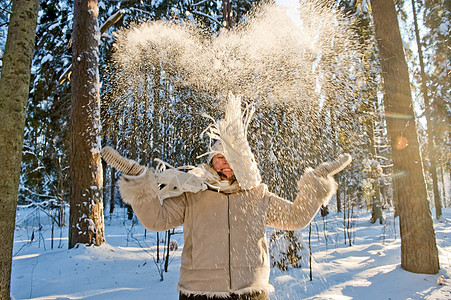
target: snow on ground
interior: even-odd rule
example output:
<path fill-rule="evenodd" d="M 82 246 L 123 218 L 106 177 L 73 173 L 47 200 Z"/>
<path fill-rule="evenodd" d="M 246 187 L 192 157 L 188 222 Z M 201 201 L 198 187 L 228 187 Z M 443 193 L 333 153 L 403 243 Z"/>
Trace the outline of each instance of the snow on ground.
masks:
<path fill-rule="evenodd" d="M 167 274 L 163 272 L 164 280 L 160 280 L 159 270 L 163 265 L 156 263 L 156 234 L 145 230 L 135 221 L 126 220 L 124 210 L 105 218 L 106 243 L 99 247 L 80 246 L 72 250 L 67 249 L 67 227 L 54 229 L 53 250 L 49 218 L 42 210 L 18 209 L 16 226 L 11 289 L 13 299 L 179 299 L 176 289 L 183 239 L 182 234 L 173 235 L 170 240 L 176 240 L 179 246 L 172 254 Z M 369 223 L 369 213 L 355 215 L 351 237 L 352 247 L 345 243 L 342 215 L 330 215 L 323 219 L 317 215 L 312 226 L 313 280 L 309 279 L 308 254 L 308 228 L 302 230 L 303 241 L 306 246 L 301 252 L 305 253 L 302 268 L 291 268 L 284 272 L 274 267 L 271 272 L 270 282 L 274 285 L 276 292 L 270 296 L 272 300 L 297 299 L 451 299 L 451 209 L 446 209 L 440 222 L 434 220 L 441 267 L 439 274 L 431 275 L 406 272 L 400 266 L 400 241 L 397 221 L 389 212 L 384 225 Z M 439 286 L 440 275 L 445 279 L 445 284 Z M 327 247 L 324 234 L 327 230 Z M 268 229 L 269 235 L 273 229 Z"/>

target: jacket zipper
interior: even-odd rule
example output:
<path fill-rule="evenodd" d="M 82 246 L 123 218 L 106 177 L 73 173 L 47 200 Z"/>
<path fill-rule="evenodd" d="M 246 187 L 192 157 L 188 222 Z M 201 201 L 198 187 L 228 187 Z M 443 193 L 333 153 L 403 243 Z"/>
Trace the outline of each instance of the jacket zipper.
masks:
<path fill-rule="evenodd" d="M 229 289 L 231 292 L 232 288 L 232 284 L 231 265 L 231 235 L 230 216 L 230 198 L 229 194 L 227 194 L 228 206 L 228 249 L 229 247 L 228 256 L 229 264 L 228 262 L 229 274 Z"/>

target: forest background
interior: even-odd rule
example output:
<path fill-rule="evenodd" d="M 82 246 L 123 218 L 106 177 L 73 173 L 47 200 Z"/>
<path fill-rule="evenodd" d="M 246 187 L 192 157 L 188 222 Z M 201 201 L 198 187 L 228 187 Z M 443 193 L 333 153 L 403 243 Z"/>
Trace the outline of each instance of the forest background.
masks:
<path fill-rule="evenodd" d="M 262 149 L 261 138 L 250 139 L 265 182 L 272 182 L 271 189 L 281 196 L 291 198 L 296 192 L 295 182 L 305 168 L 333 158 L 345 151 L 353 154 L 353 165 L 335 177 L 341 188 L 330 207 L 350 219 L 354 210 L 371 210 L 373 222 L 384 222 L 384 210 L 397 209 L 397 196 L 394 192 L 393 180 L 397 175 L 393 167 L 394 144 L 390 144 L 387 128 L 387 113 L 384 104 L 382 71 L 369 1 L 328 1 L 328 7 L 345 13 L 365 52 L 361 56 L 361 69 L 355 73 L 353 85 L 346 90 L 354 92 L 344 95 L 328 95 L 323 102 L 309 106 L 308 110 L 290 110 L 289 119 L 298 121 L 298 126 L 287 126 L 287 106 L 277 105 L 255 117 L 268 119 L 268 128 L 281 128 L 262 138 L 269 141 L 270 149 Z M 208 140 L 197 135 L 208 125 L 208 120 L 203 120 L 195 109 L 198 101 L 212 103 L 211 95 L 198 94 L 188 88 L 177 87 L 162 69 L 156 68 L 151 76 L 152 84 L 145 102 L 132 94 L 117 111 L 112 112 L 111 73 L 108 69 L 113 52 L 114 32 L 133 23 L 175 17 L 198 21 L 214 33 L 238 23 L 256 1 L 162 1 L 158 2 L 136 1 L 99 1 L 98 23 L 103 24 L 118 12 L 122 15 L 103 32 L 99 50 L 99 69 L 101 73 L 100 96 L 102 104 L 100 111 L 102 145 L 112 145 L 129 158 L 148 164 L 156 157 L 176 166 L 198 163 L 197 156 L 207 151 Z M 18 205 L 36 206 L 49 213 L 57 226 L 67 226 L 67 208 L 70 202 L 70 131 L 71 89 L 70 72 L 72 61 L 72 34 L 74 7 L 73 1 L 40 1 L 24 135 L 18 199 Z M 450 1 L 395 1 L 410 76 L 411 88 L 427 190 L 427 200 L 438 219 L 441 215 L 441 208 L 449 206 L 450 150 L 449 128 L 450 120 L 449 92 L 450 52 L 449 32 Z M 103 164 L 103 208 L 112 214 L 117 204 L 123 206 L 115 184 L 119 173 Z M 12 2 L 2 0 L 0 43 L 4 48 Z M 288 166 L 281 157 L 294 157 Z M 276 141 L 285 141 L 288 135 L 292 141 L 288 145 Z M 268 151 L 275 154 L 266 160 Z M 404 140 L 399 140 L 398 146 L 403 147 Z M 412 26 L 416 18 L 420 26 Z M 205 112 L 210 113 L 214 103 Z M 187 117 L 194 121 L 187 124 Z M 330 80 L 335 74 L 328 74 Z M 327 214 L 326 207 L 321 213 Z"/>

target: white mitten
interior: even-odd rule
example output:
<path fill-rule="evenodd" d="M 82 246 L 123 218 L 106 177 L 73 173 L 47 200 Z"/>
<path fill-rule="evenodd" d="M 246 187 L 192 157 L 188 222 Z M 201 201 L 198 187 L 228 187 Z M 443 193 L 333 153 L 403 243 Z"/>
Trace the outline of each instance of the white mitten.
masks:
<path fill-rule="evenodd" d="M 140 164 L 133 160 L 125 158 L 121 155 L 114 149 L 111 147 L 107 146 L 101 149 L 101 155 L 103 159 L 104 159 L 106 163 L 127 175 L 137 176 L 143 173 L 146 167 L 140 165 Z"/>
<path fill-rule="evenodd" d="M 336 160 L 330 162 L 326 162 L 322 163 L 317 167 L 313 171 L 316 176 L 320 177 L 325 177 L 332 176 L 336 174 L 342 170 L 351 163 L 352 159 L 351 155 L 346 153 L 345 154 L 341 154 Z"/>
<path fill-rule="evenodd" d="M 307 168 L 305 172 L 301 177 L 298 183 L 298 188 L 300 192 L 299 196 L 309 199 L 309 201 L 317 201 L 312 199 L 318 199 L 322 205 L 326 206 L 337 189 L 337 184 L 332 176 L 345 168 L 352 160 L 351 155 L 347 154 L 342 154 L 335 160 L 331 162 L 327 162 L 321 163 L 316 169 Z"/>

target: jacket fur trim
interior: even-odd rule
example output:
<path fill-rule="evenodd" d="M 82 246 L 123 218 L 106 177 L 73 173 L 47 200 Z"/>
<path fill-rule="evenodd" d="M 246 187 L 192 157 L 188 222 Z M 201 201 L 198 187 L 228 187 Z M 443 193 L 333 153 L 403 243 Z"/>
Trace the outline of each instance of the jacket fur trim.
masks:
<path fill-rule="evenodd" d="M 181 287 L 179 283 L 177 286 L 177 290 L 183 294 L 189 296 L 193 295 L 196 296 L 198 295 L 203 296 L 207 296 L 207 298 L 222 298 L 226 299 L 230 296 L 230 292 L 218 292 L 198 291 L 194 291 L 186 289 L 182 287 Z M 269 295 L 270 294 L 274 292 L 274 288 L 272 285 L 268 284 L 267 286 L 263 287 L 254 287 L 244 288 L 239 290 L 233 291 L 233 294 L 239 295 L 250 294 L 257 292 L 264 292 Z"/>

